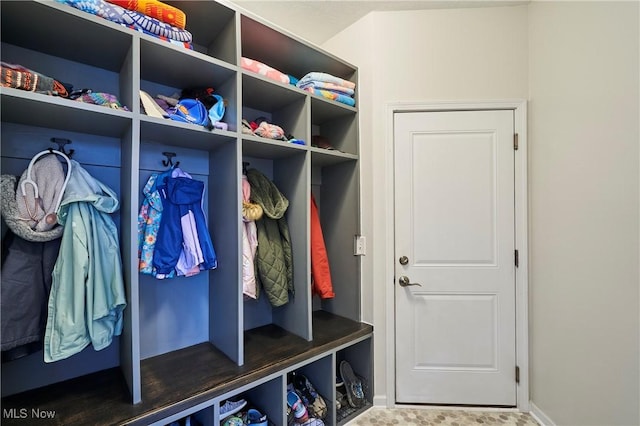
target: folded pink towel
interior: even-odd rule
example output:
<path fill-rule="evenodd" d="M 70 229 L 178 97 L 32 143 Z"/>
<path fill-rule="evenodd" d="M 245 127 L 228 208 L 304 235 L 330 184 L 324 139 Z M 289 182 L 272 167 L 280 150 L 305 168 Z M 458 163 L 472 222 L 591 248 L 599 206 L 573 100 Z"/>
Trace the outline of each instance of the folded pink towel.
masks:
<path fill-rule="evenodd" d="M 289 76 L 265 64 L 255 60 L 244 57 L 241 58 L 241 68 L 254 72 L 271 79 L 278 81 L 282 83 L 289 84 Z"/>

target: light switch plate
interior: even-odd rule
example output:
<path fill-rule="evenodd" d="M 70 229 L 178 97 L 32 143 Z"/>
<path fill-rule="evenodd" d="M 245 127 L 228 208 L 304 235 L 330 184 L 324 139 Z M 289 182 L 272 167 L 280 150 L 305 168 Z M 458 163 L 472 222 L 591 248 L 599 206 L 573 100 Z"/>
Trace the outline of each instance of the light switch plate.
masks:
<path fill-rule="evenodd" d="M 354 255 L 359 256 L 367 255 L 366 254 L 366 239 L 364 236 L 360 235 L 355 235 L 354 238 Z"/>

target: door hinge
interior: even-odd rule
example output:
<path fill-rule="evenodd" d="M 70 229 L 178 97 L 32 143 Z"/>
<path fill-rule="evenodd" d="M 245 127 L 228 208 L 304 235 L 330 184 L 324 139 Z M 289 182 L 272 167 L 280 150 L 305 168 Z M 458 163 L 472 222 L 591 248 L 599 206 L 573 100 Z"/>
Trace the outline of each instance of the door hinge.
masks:
<path fill-rule="evenodd" d="M 515 266 L 518 267 L 519 267 L 519 252 L 516 248 L 514 255 L 515 253 L 514 259 L 515 257 Z"/>
<path fill-rule="evenodd" d="M 518 134 L 516 133 L 514 133 L 514 150 L 518 150 L 519 145 L 518 140 Z"/>
<path fill-rule="evenodd" d="M 520 371 L 519 366 L 516 366 L 515 369 L 515 379 L 516 383 L 520 384 Z"/>

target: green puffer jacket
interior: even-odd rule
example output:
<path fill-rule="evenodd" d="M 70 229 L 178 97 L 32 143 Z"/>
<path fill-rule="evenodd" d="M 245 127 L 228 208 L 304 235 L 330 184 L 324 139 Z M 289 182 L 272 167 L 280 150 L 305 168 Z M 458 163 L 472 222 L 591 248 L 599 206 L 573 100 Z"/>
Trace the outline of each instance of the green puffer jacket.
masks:
<path fill-rule="evenodd" d="M 251 186 L 251 199 L 262 207 L 264 212 L 262 218 L 256 221 L 258 244 L 256 259 L 258 277 L 273 307 L 285 305 L 289 300 L 289 292 L 293 295 L 294 291 L 293 282 L 293 264 L 291 242 L 288 224 L 285 215 L 289 202 L 273 183 L 265 175 L 254 169 L 248 169 L 247 178 Z"/>

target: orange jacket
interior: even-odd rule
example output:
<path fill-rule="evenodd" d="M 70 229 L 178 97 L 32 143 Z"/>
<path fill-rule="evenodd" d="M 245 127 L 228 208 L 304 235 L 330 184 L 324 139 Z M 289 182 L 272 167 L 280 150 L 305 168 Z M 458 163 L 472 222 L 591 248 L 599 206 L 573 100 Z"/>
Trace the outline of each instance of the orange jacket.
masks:
<path fill-rule="evenodd" d="M 313 294 L 317 294 L 323 299 L 329 299 L 335 297 L 332 284 L 329 262 L 319 217 L 318 210 L 313 193 L 311 196 L 311 209 L 310 213 L 311 220 L 310 227 L 311 231 L 310 235 L 311 249 L 312 288 Z"/>

